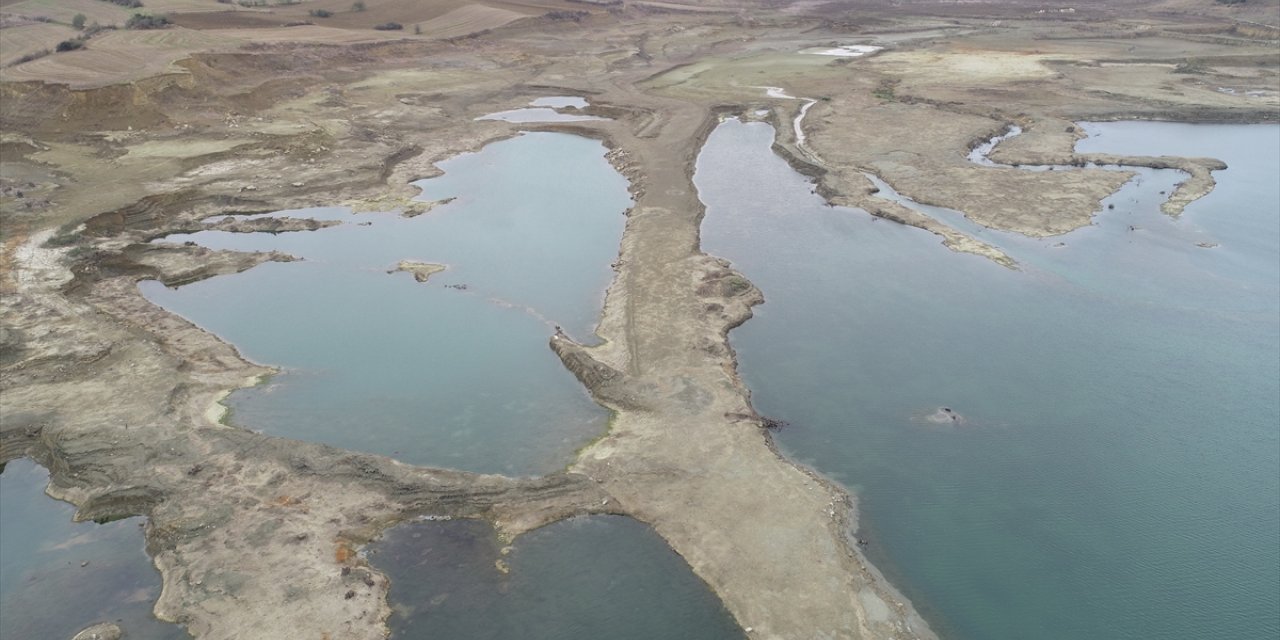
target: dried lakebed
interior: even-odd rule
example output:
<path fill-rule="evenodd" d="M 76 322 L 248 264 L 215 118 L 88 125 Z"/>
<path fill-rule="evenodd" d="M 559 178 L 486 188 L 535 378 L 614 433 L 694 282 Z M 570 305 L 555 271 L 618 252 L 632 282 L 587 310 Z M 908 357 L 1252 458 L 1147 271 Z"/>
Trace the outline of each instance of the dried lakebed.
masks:
<path fill-rule="evenodd" d="M 963 229 L 1001 248 L 1020 264 L 1017 271 L 939 248 L 929 235 L 852 210 L 826 207 L 806 180 L 769 152 L 772 134 L 766 125 L 728 122 L 711 137 L 700 158 L 697 185 L 709 207 L 703 234 L 706 251 L 728 258 L 765 292 L 768 302 L 731 337 L 758 410 L 790 423 L 777 436 L 782 449 L 857 490 L 867 553 L 945 637 L 964 639 L 1023 637 L 1187 638 L 1229 640 L 1274 636 L 1280 629 L 1280 604 L 1273 583 L 1280 568 L 1280 515 L 1274 500 L 1280 481 L 1276 363 L 1280 358 L 1280 260 L 1276 253 L 1280 127 L 1182 125 L 1163 123 L 1087 123 L 1077 152 L 1222 158 L 1231 168 L 1215 173 L 1219 187 L 1174 219 L 1160 210 L 1178 174 L 1141 169 L 1126 188 L 1109 198 L 1091 226 L 1061 236 L 1032 238 L 970 226 Z M 965 218 L 903 199 L 903 203 L 962 227 Z M 929 418 L 947 406 L 965 419 L 939 425 Z"/>

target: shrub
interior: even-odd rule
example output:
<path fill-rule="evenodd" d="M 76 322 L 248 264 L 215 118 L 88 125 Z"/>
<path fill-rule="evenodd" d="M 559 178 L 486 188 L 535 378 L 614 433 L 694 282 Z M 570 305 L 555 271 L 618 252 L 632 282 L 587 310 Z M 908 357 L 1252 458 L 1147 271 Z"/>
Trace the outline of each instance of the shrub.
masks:
<path fill-rule="evenodd" d="M 76 50 L 84 48 L 85 45 L 83 41 L 78 39 L 72 39 L 60 42 L 56 47 L 56 52 L 64 52 Z"/>
<path fill-rule="evenodd" d="M 131 15 L 124 25 L 126 29 L 142 30 L 151 29 L 160 29 L 167 28 L 171 23 L 165 16 L 149 15 L 139 13 Z"/>
<path fill-rule="evenodd" d="M 89 38 L 98 33 L 105 30 L 113 30 L 117 28 L 115 25 L 102 25 L 95 21 L 86 27 L 81 38 L 85 39 Z"/>
<path fill-rule="evenodd" d="M 382 23 L 384 24 L 375 25 L 373 28 L 377 30 L 389 31 L 396 30 L 403 30 L 403 25 L 399 23 L 394 22 Z"/>
<path fill-rule="evenodd" d="M 352 12 L 362 12 L 366 10 L 366 5 L 364 0 L 356 0 L 352 5 Z"/>
<path fill-rule="evenodd" d="M 141 0 L 104 0 L 126 8 L 140 8 L 144 6 Z"/>
<path fill-rule="evenodd" d="M 1207 74 L 1210 70 L 1208 66 L 1202 61 L 1188 59 L 1176 65 L 1172 73 L 1179 74 Z"/>
<path fill-rule="evenodd" d="M 559 21 L 570 20 L 576 22 L 580 22 L 590 14 L 586 11 L 576 11 L 556 10 L 544 14 L 548 19 Z"/>
<path fill-rule="evenodd" d="M 17 66 L 46 56 L 51 55 L 52 51 L 48 49 L 44 49 L 36 51 L 24 55 L 8 65 L 9 66 Z"/>
<path fill-rule="evenodd" d="M 309 15 L 313 17 L 322 18 L 328 18 L 334 16 L 333 12 L 328 10 L 322 9 L 314 9 L 309 11 Z"/>

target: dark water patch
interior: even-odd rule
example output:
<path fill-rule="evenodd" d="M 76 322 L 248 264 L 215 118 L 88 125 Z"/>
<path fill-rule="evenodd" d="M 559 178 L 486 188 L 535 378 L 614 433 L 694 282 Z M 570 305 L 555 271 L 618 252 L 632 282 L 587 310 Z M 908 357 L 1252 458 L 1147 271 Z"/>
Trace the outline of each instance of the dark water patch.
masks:
<path fill-rule="evenodd" d="M 189 637 L 180 627 L 154 619 L 151 610 L 161 591 L 161 578 L 145 553 L 141 518 L 131 518 L 104 524 L 72 522 L 75 508 L 43 494 L 49 474 L 33 463 L 25 459 L 8 462 L 0 476 L 0 638 L 66 640 L 85 627 L 100 622 L 114 622 L 124 630 L 127 638 L 142 640 L 175 640 Z"/>
<path fill-rule="evenodd" d="M 714 595 L 650 528 L 627 517 L 573 518 L 524 535 L 511 548 L 502 548 L 489 524 L 473 521 L 421 521 L 396 527 L 370 549 L 370 562 L 390 576 L 393 638 L 466 638 L 474 640 L 640 640 L 697 638 L 701 640 L 741 639 L 742 633 Z"/>

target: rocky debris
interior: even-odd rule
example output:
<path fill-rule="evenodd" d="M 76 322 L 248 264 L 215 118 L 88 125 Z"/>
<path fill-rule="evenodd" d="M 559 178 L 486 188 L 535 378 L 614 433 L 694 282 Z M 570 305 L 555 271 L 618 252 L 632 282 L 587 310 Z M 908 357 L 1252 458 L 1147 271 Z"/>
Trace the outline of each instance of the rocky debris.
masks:
<path fill-rule="evenodd" d="M 455 200 L 455 196 L 441 200 L 428 202 L 416 201 L 411 202 L 402 207 L 400 215 L 405 218 L 413 218 L 428 212 L 439 206 L 447 204 Z"/>
<path fill-rule="evenodd" d="M 588 388 L 596 399 L 607 406 L 631 408 L 640 408 L 635 395 L 628 387 L 626 377 L 622 372 L 598 360 L 589 353 L 587 349 L 570 338 L 558 327 L 550 342 L 550 346 L 565 366 L 571 372 Z"/>
<path fill-rule="evenodd" d="M 277 233 L 301 231 L 313 231 L 341 224 L 338 220 L 319 220 L 308 218 L 280 217 L 263 217 L 246 219 L 233 216 L 227 216 L 213 223 L 206 224 L 203 230 L 213 230 L 237 233 Z"/>

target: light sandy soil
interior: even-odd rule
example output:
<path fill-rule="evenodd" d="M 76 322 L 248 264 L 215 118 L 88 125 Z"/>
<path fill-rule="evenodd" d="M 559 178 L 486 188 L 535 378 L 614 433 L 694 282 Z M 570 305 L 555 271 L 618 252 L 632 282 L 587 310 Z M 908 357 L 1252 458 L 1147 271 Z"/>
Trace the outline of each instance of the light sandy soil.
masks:
<path fill-rule="evenodd" d="M 1046 18 L 1033 3 L 898 4 L 850 10 L 808 2 L 762 9 L 726 1 L 699 5 L 732 11 L 686 11 L 677 3 L 606 7 L 535 0 L 480 5 L 369 0 L 369 15 L 345 15 L 322 28 L 347 32 L 325 45 L 306 40 L 321 27 L 280 27 L 300 6 L 233 12 L 271 34 L 258 42 L 227 44 L 228 15 L 184 13 L 177 18 L 189 27 L 153 35 L 113 32 L 96 59 L 72 67 L 124 68 L 129 55 L 156 63 L 135 75 L 75 79 L 53 66 L 38 83 L 40 66 L 7 68 L 0 83 L 0 217 L 4 251 L 0 255 L 0 461 L 28 455 L 51 470 L 50 494 L 76 504 L 82 518 L 146 515 L 148 549 L 165 580 L 156 613 L 202 638 L 378 638 L 386 636 L 387 581 L 355 552 L 389 526 L 420 515 L 484 518 L 508 538 L 567 516 L 605 512 L 629 515 L 649 523 L 720 597 L 750 638 L 930 638 L 929 626 L 849 542 L 857 523 L 853 498 L 841 487 L 777 454 L 737 372 L 727 336 L 765 296 L 724 262 L 698 250 L 702 207 L 691 181 L 692 161 L 719 116 L 766 110 L 779 132 L 776 148 L 829 199 L 937 232 L 948 246 L 1001 260 L 1002 254 L 943 224 L 876 197 L 864 173 L 876 174 L 909 197 L 961 210 L 981 224 L 1043 236 L 1086 225 L 1124 175 L 1092 170 L 1033 172 L 971 164 L 966 152 L 1015 123 L 1026 132 L 997 147 L 991 159 L 1006 164 L 1107 162 L 1185 168 L 1193 175 L 1167 206 L 1171 214 L 1212 187 L 1213 160 L 1073 155 L 1073 120 L 1129 117 L 1211 121 L 1276 121 L 1280 87 L 1272 30 L 1181 1 L 1173 15 L 1088 0 L 1069 18 Z M 415 180 L 437 174 L 436 162 L 531 128 L 602 138 L 635 196 L 598 332 L 605 342 L 589 349 L 552 335 L 549 346 L 617 418 L 568 471 L 542 478 L 516 479 L 413 467 L 389 459 L 265 436 L 218 423 L 218 399 L 271 373 L 203 330 L 146 302 L 135 283 L 149 277 L 175 285 L 291 257 L 146 244 L 164 233 L 200 229 L 206 216 L 344 203 L 363 210 L 409 207 Z M 469 38 L 333 44 L 344 38 L 378 38 L 371 20 L 425 21 L 496 15 L 490 8 L 530 16 Z M 568 125 L 518 125 L 473 119 L 548 95 L 584 95 L 602 120 Z M 885 46 L 876 55 L 847 59 L 799 54 L 804 49 L 849 44 Z M 319 222 L 218 221 L 227 230 L 305 231 Z M 801 123 L 802 146 L 792 126 L 806 100 L 768 96 L 762 86 L 814 101 Z M 46 5 L 0 2 L 2 12 Z M 1192 57 L 1195 73 L 1173 73 Z"/>
<path fill-rule="evenodd" d="M 29 23 L 12 26 L 7 26 L 0 30 L 0 63 L 0 67 L 9 66 L 24 56 L 42 51 L 53 51 L 58 43 L 76 36 L 79 32 L 67 26 L 44 23 Z"/>

